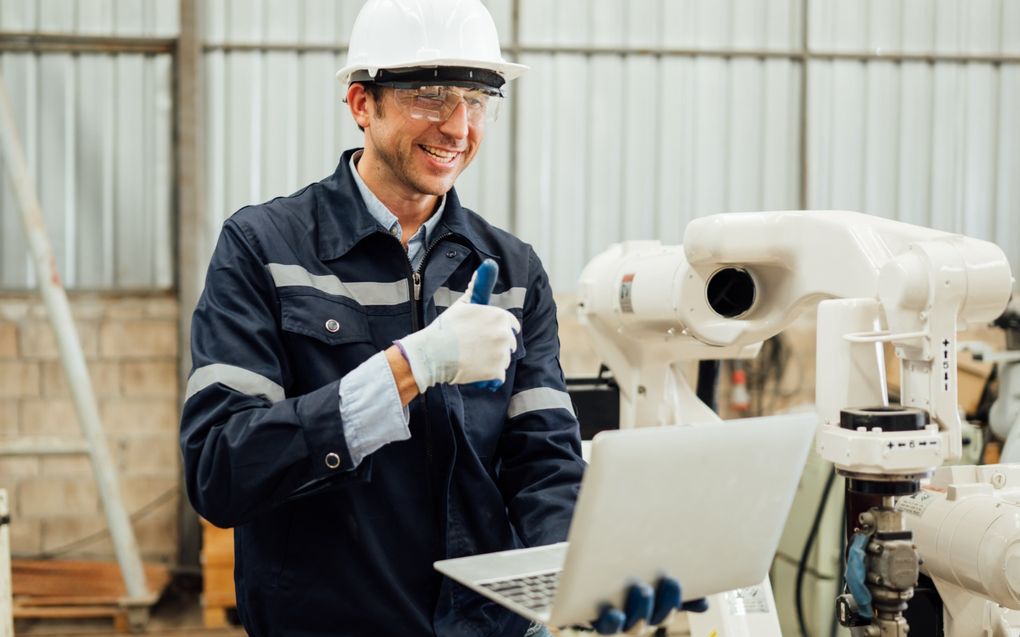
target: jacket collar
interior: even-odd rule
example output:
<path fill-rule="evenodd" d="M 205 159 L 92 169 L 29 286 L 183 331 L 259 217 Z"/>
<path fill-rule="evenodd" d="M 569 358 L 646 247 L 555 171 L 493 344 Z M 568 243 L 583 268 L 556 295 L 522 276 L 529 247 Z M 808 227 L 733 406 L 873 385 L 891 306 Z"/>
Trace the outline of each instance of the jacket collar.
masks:
<path fill-rule="evenodd" d="M 316 214 L 317 232 L 317 251 L 319 258 L 325 261 L 340 258 L 364 238 L 380 230 L 380 224 L 369 212 L 361 196 L 350 169 L 351 156 L 360 149 L 355 148 L 344 152 L 333 175 L 324 180 L 318 197 Z M 433 234 L 437 237 L 450 233 L 462 236 L 475 248 L 491 256 L 473 223 L 469 223 L 468 214 L 461 206 L 454 187 L 447 194 L 445 208 L 440 223 Z"/>

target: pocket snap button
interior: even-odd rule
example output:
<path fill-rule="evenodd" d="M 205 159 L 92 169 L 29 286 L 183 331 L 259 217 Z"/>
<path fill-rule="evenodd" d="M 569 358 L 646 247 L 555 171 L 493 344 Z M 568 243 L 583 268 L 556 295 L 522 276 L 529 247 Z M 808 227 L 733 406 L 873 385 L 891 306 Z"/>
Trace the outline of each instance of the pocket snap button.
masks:
<path fill-rule="evenodd" d="M 325 328 L 328 332 L 333 333 L 337 333 L 340 329 L 340 324 L 334 319 L 328 319 L 325 323 Z"/>

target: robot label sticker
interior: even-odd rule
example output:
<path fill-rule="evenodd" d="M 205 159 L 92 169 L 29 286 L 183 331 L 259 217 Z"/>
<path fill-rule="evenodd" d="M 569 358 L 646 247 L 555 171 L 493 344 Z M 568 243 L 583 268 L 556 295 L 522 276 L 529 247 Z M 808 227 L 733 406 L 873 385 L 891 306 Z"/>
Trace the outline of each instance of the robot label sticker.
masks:
<path fill-rule="evenodd" d="M 895 504 L 895 511 L 906 513 L 917 516 L 922 516 L 924 512 L 931 503 L 935 501 L 936 497 L 928 491 L 922 490 L 915 494 L 901 499 Z"/>
<path fill-rule="evenodd" d="M 619 290 L 619 300 L 621 312 L 630 313 L 634 312 L 631 293 L 635 274 L 633 273 L 623 274 Z"/>
<path fill-rule="evenodd" d="M 753 613 L 769 613 L 770 609 L 766 593 L 762 589 L 762 585 L 759 585 L 738 589 L 724 593 L 730 615 L 735 616 L 752 614 Z"/>

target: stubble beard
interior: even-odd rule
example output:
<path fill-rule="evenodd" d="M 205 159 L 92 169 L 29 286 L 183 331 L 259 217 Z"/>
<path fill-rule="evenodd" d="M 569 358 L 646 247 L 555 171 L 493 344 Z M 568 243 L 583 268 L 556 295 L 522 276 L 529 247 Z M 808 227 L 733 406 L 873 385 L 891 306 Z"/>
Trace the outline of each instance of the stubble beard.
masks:
<path fill-rule="evenodd" d="M 402 152 L 398 149 L 391 153 L 388 149 L 376 148 L 377 152 L 380 158 L 390 171 L 399 181 L 410 189 L 420 194 L 436 196 L 442 196 L 446 194 L 450 187 L 446 186 L 437 186 L 430 180 L 416 173 L 413 154 L 417 145 L 413 145 L 409 154 Z"/>

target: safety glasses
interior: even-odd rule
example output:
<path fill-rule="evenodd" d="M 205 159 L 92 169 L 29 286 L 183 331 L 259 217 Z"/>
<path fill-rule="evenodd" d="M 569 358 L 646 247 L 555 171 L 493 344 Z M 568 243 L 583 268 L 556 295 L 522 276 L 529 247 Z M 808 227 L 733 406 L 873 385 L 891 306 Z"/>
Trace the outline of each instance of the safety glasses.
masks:
<path fill-rule="evenodd" d="M 446 122 L 462 102 L 465 104 L 469 123 L 476 126 L 485 121 L 496 121 L 502 96 L 498 89 L 469 88 L 457 86 L 439 85 L 422 85 L 424 86 L 393 87 L 396 100 L 407 116 L 413 119 L 425 120 L 433 122 Z"/>

